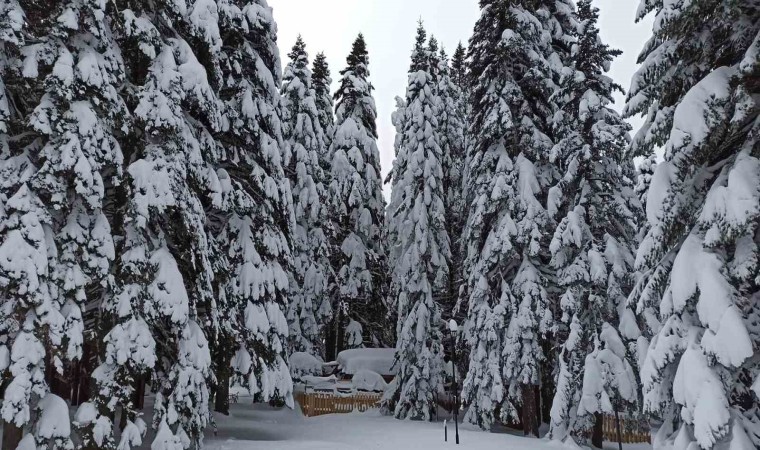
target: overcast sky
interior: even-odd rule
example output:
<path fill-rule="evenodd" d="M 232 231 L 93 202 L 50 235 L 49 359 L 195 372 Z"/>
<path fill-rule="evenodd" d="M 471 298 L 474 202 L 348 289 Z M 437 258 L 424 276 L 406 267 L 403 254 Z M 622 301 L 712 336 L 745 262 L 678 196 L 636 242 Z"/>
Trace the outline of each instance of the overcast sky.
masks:
<path fill-rule="evenodd" d="M 389 171 L 394 157 L 393 144 L 395 131 L 391 123 L 391 114 L 395 106 L 395 96 L 405 94 L 409 61 L 418 19 L 422 18 L 429 35 L 435 35 L 451 55 L 459 40 L 466 45 L 479 14 L 478 0 L 269 0 L 278 26 L 278 42 L 284 64 L 298 34 L 303 36 L 311 59 L 322 50 L 327 56 L 335 86 L 353 42 L 359 32 L 363 33 L 367 41 L 370 61 L 370 80 L 376 89 L 374 93 L 378 111 L 379 144 L 383 177 Z M 595 0 L 595 5 L 600 8 L 600 30 L 606 43 L 625 52 L 612 67 L 611 76 L 627 89 L 636 66 L 636 60 L 651 27 L 650 20 L 634 23 L 638 0 Z M 617 105 L 623 104 L 621 96 Z M 633 122 L 635 128 L 640 121 Z"/>

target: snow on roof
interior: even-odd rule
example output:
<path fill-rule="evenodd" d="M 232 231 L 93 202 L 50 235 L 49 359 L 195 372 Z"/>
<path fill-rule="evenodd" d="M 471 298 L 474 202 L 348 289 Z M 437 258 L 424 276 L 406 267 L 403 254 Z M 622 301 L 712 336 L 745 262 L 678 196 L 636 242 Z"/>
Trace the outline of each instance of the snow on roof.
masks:
<path fill-rule="evenodd" d="M 340 370 L 344 373 L 350 375 L 356 374 L 359 370 L 369 370 L 385 376 L 396 375 L 396 368 L 393 367 L 395 359 L 395 349 L 391 348 L 362 348 L 358 349 L 345 350 L 339 353 L 337 360 Z"/>
<path fill-rule="evenodd" d="M 383 392 L 387 389 L 387 384 L 381 375 L 371 370 L 361 369 L 354 374 L 352 378 L 352 384 L 355 389 L 372 392 Z"/>
<path fill-rule="evenodd" d="M 323 371 L 323 363 L 314 356 L 308 353 L 302 352 L 294 352 L 289 359 L 289 364 L 292 377 L 297 380 L 307 375 L 322 375 Z"/>

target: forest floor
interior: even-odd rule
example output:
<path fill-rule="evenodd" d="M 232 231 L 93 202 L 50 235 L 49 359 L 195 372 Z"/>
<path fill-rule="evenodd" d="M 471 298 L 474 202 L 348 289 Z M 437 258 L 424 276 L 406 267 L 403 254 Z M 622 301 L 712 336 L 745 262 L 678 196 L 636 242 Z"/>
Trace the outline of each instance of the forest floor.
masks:
<path fill-rule="evenodd" d="M 460 446 L 455 446 L 453 424 L 448 425 L 449 442 L 444 442 L 443 422 L 435 423 L 398 420 L 380 415 L 379 411 L 370 411 L 365 413 L 337 414 L 308 418 L 303 416 L 298 407 L 294 410 L 284 409 L 273 409 L 265 406 L 238 403 L 231 405 L 230 417 L 215 415 L 217 433 L 208 432 L 205 441 L 206 450 L 425 450 L 452 448 L 479 450 L 554 450 L 568 448 L 560 444 L 504 433 L 489 433 L 460 426 Z M 624 445 L 624 450 L 650 450 L 651 446 L 644 444 Z M 604 449 L 618 449 L 617 444 L 609 443 Z"/>

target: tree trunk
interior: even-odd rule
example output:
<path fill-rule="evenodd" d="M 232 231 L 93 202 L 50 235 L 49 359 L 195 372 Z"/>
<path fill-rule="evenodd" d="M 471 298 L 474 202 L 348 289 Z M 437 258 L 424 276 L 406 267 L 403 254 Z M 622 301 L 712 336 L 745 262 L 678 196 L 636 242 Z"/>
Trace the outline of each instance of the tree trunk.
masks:
<path fill-rule="evenodd" d="M 217 375 L 217 384 L 215 396 L 214 409 L 215 411 L 228 416 L 230 407 L 229 402 L 229 389 L 230 375 L 229 370 L 225 368 L 226 369 L 220 371 Z"/>
<path fill-rule="evenodd" d="M 336 324 L 337 318 L 335 315 L 332 320 L 326 328 L 325 345 L 325 361 L 330 362 L 336 360 L 336 355 L 335 351 L 337 343 L 337 338 L 336 334 L 337 326 Z M 337 316 L 337 310 L 336 313 Z"/>
<path fill-rule="evenodd" d="M 550 357 L 555 359 L 547 359 L 542 371 L 540 391 L 541 403 L 541 419 L 540 423 L 551 423 L 551 409 L 553 400 L 556 394 L 556 388 L 554 378 L 552 374 L 552 369 L 548 361 L 555 361 L 556 359 L 553 353 L 550 345 L 546 344 L 544 346 L 544 355 L 553 355 Z"/>
<path fill-rule="evenodd" d="M 17 447 L 22 437 L 22 429 L 17 427 L 13 424 L 8 422 L 3 422 L 3 434 L 2 445 L 0 448 L 0 450 L 16 450 Z"/>
<path fill-rule="evenodd" d="M 53 364 L 51 358 L 51 352 L 46 350 L 45 361 L 45 369 L 44 376 L 51 393 L 60 397 L 65 400 L 71 400 L 71 389 L 69 382 L 71 375 L 71 364 L 64 364 L 63 370 L 63 374 L 59 374 Z"/>
<path fill-rule="evenodd" d="M 528 384 L 522 384 L 522 418 L 523 428 L 525 436 L 538 437 L 539 435 L 537 416 L 536 397 L 536 386 Z"/>
<path fill-rule="evenodd" d="M 599 448 L 603 448 L 603 430 L 604 418 L 602 414 L 597 413 L 595 416 L 595 422 L 593 430 L 591 442 L 593 447 Z"/>
<path fill-rule="evenodd" d="M 623 450 L 622 441 L 621 423 L 618 411 L 616 407 L 615 412 L 616 427 L 617 433 L 617 438 L 618 442 L 619 450 Z"/>

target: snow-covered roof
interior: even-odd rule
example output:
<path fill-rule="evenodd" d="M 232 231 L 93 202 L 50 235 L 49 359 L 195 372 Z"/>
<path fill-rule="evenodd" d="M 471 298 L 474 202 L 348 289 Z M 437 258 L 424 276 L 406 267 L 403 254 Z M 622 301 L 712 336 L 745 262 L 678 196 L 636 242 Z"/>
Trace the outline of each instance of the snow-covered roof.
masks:
<path fill-rule="evenodd" d="M 337 360 L 340 369 L 344 374 L 353 375 L 362 370 L 367 370 L 375 372 L 385 376 L 395 375 L 396 369 L 393 367 L 395 359 L 395 349 L 391 348 L 363 348 L 347 350 L 339 353 Z"/>
<path fill-rule="evenodd" d="M 355 389 L 372 392 L 383 392 L 387 389 L 387 384 L 381 375 L 371 370 L 361 369 L 354 374 L 352 378 L 352 384 Z"/>
<path fill-rule="evenodd" d="M 313 355 L 303 352 L 294 352 L 289 359 L 289 365 L 292 377 L 297 380 L 306 375 L 322 375 L 323 371 L 323 363 Z"/>

